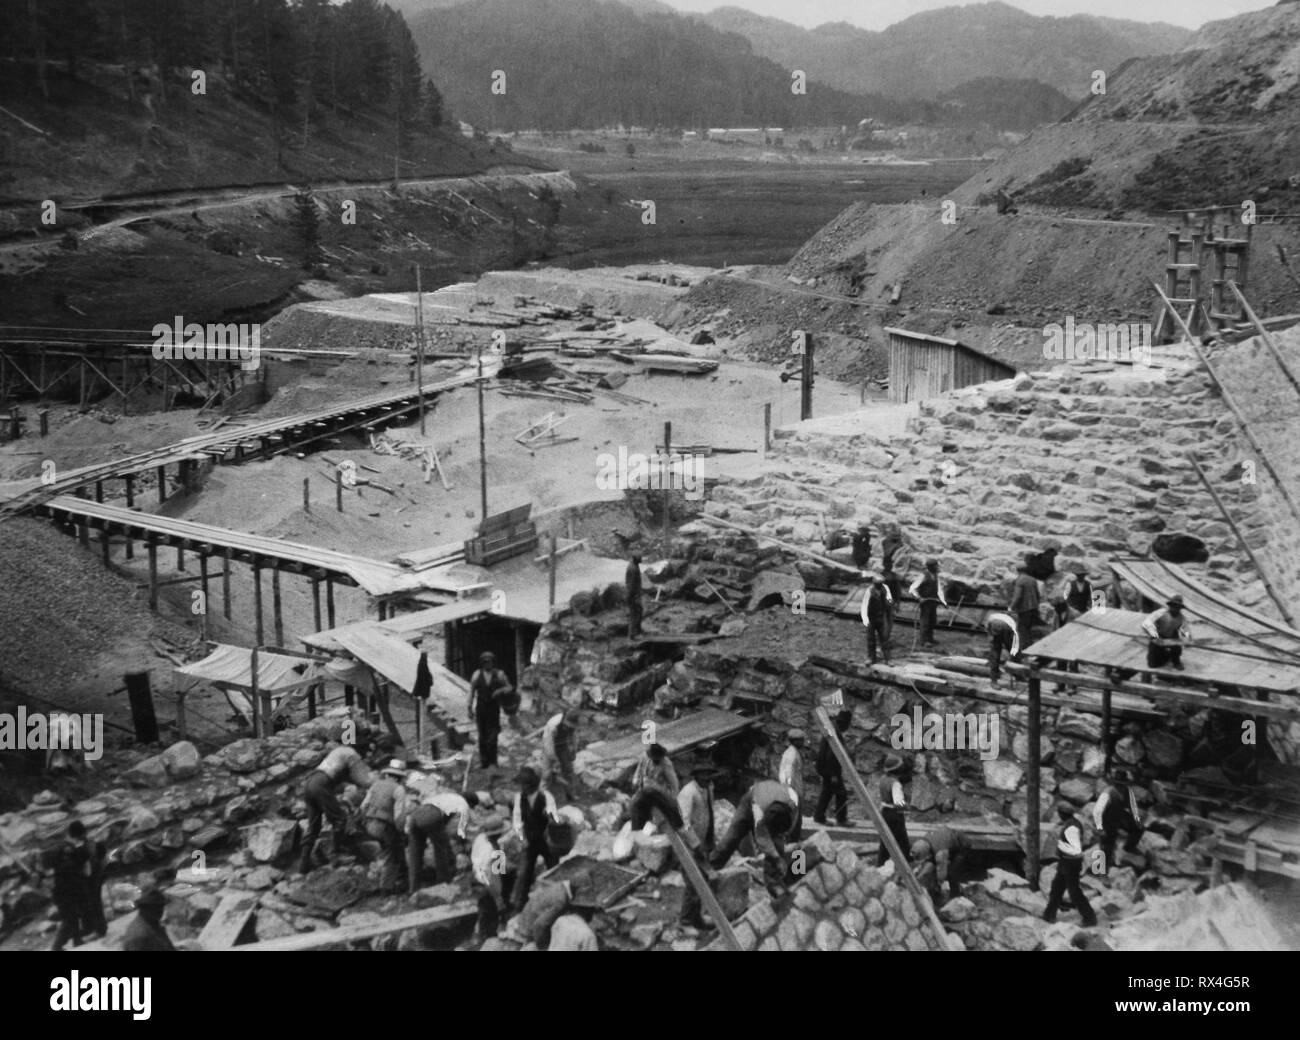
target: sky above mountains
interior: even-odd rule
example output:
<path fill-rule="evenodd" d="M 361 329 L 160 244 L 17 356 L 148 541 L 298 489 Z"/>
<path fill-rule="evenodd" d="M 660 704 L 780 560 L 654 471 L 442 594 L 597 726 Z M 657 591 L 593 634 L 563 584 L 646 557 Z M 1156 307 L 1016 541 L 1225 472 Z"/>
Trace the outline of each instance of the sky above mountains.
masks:
<path fill-rule="evenodd" d="M 810 28 L 828 22 L 846 22 L 866 29 L 879 30 L 919 12 L 956 5 L 952 0 L 720 0 L 665 0 L 681 12 L 704 13 L 721 6 L 734 6 Z M 1035 15 L 1061 17 L 1083 14 L 1147 22 L 1164 22 L 1188 28 L 1196 28 L 1205 23 L 1272 6 L 1277 0 L 1013 0 L 1012 5 Z"/>

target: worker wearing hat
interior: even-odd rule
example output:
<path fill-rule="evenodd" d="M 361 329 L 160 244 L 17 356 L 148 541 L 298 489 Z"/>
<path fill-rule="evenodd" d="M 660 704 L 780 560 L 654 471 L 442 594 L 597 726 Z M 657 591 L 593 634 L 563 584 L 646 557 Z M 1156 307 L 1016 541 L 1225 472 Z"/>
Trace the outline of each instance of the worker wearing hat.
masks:
<path fill-rule="evenodd" d="M 468 713 L 477 726 L 480 764 L 482 768 L 494 770 L 497 766 L 498 740 L 501 728 L 501 711 L 515 691 L 505 673 L 496 666 L 495 654 L 484 652 L 479 657 L 479 668 L 471 674 Z"/>
<path fill-rule="evenodd" d="M 348 812 L 340 802 L 336 792 L 350 781 L 359 788 L 368 788 L 374 779 L 357 746 L 344 744 L 329 751 L 304 783 L 302 794 L 308 810 L 308 821 L 301 854 L 300 871 L 307 874 L 317 863 L 313 857 L 324 820 L 328 819 L 332 828 L 334 840 L 333 850 L 336 856 L 345 839 Z"/>
<path fill-rule="evenodd" d="M 176 950 L 161 922 L 167 903 L 166 896 L 156 884 L 151 882 L 143 887 L 139 896 L 134 902 L 137 912 L 129 924 L 123 938 L 123 950 L 137 952 L 155 952 Z"/>
<path fill-rule="evenodd" d="M 909 857 L 911 849 L 904 816 L 907 806 L 903 787 L 904 761 L 900 756 L 891 754 L 886 757 L 878 788 L 883 819 L 905 857 Z M 889 852 L 882 837 L 878 854 L 878 865 L 883 865 L 889 857 Z"/>
<path fill-rule="evenodd" d="M 509 827 L 504 817 L 496 815 L 489 818 L 474 839 L 470 853 L 472 874 L 478 894 L 478 918 L 476 927 L 480 938 L 486 939 L 497 935 L 502 921 L 507 914 L 509 902 L 517 875 L 516 864 L 502 846 L 503 840 L 509 833 Z"/>
<path fill-rule="evenodd" d="M 576 729 L 573 710 L 563 706 L 560 711 L 549 718 L 542 733 L 543 768 L 542 773 L 542 784 L 567 803 L 571 800 L 574 783 L 574 761 L 576 753 Z"/>
<path fill-rule="evenodd" d="M 560 822 L 557 805 L 551 793 L 541 787 L 539 773 L 531 767 L 524 767 L 516 777 L 519 788 L 514 800 L 512 815 L 513 830 L 523 848 L 518 880 L 515 886 L 513 901 L 517 910 L 522 910 L 526 904 L 536 871 L 537 857 L 542 857 L 548 869 L 558 864 L 558 857 L 547 841 L 546 832 L 550 821 Z"/>
<path fill-rule="evenodd" d="M 1053 922 L 1067 892 L 1073 905 L 1081 914 L 1085 927 L 1096 926 L 1097 918 L 1080 885 L 1083 860 L 1083 829 L 1072 805 L 1063 801 L 1057 803 L 1058 826 L 1056 830 L 1057 846 L 1057 867 L 1050 890 L 1048 903 L 1043 918 L 1047 922 Z"/>
<path fill-rule="evenodd" d="M 913 842 L 910 849 L 910 857 L 917 879 L 928 892 L 937 906 L 945 900 L 944 888 L 947 887 L 947 898 L 956 898 L 961 895 L 961 882 L 968 873 L 968 858 L 971 847 L 970 839 L 961 831 L 941 824 L 933 828 L 927 837 Z"/>
<path fill-rule="evenodd" d="M 778 781 L 788 787 L 794 795 L 795 805 L 795 821 L 789 833 L 789 841 L 798 842 L 801 836 L 802 818 L 805 802 L 804 764 L 802 754 L 806 741 L 805 731 L 794 727 L 787 732 L 787 746 L 780 760 L 777 777 Z"/>
<path fill-rule="evenodd" d="M 449 832 L 453 827 L 456 837 L 466 840 L 471 802 L 458 793 L 435 786 L 422 794 L 419 805 L 408 813 L 406 823 L 406 866 L 408 877 L 408 890 L 412 896 L 419 887 L 420 875 L 424 865 L 425 845 L 432 846 L 436 881 L 441 884 L 451 882 L 455 875 L 455 860 Z M 479 796 L 471 795 L 476 803 Z"/>
<path fill-rule="evenodd" d="M 702 763 L 692 769 L 691 778 L 679 791 L 677 799 L 682 822 L 679 832 L 687 845 L 695 855 L 703 871 L 709 871 L 708 860 L 715 850 L 716 842 L 713 786 L 718 770 L 710 764 Z M 685 926 L 703 929 L 707 926 L 703 918 L 701 900 L 693 885 L 688 884 L 685 888 L 679 921 Z"/>
<path fill-rule="evenodd" d="M 947 605 L 939 575 L 939 562 L 933 558 L 926 562 L 922 575 L 915 580 L 909 590 L 910 594 L 919 600 L 919 639 L 921 646 L 936 646 L 934 635 L 937 619 L 938 604 Z"/>
<path fill-rule="evenodd" d="M 876 663 L 878 654 L 887 666 L 890 662 L 889 651 L 889 636 L 894 606 L 893 594 L 882 575 L 873 573 L 869 577 L 868 585 L 864 591 L 860 614 L 867 636 L 868 664 Z"/>
<path fill-rule="evenodd" d="M 360 808 L 360 814 L 366 834 L 380 844 L 383 864 L 381 886 L 384 891 L 392 891 L 398 888 L 406 871 L 406 863 L 403 851 L 403 832 L 405 827 L 408 803 L 404 782 L 407 774 L 404 760 L 394 757 L 380 772 L 379 778 L 369 787 Z"/>
<path fill-rule="evenodd" d="M 1058 594 L 1065 607 L 1065 620 L 1071 621 L 1093 609 L 1093 588 L 1084 569 L 1080 568 L 1071 572 L 1071 577 L 1064 582 Z"/>
<path fill-rule="evenodd" d="M 1182 596 L 1175 594 L 1167 602 L 1165 607 L 1148 615 L 1142 622 L 1143 631 L 1149 638 L 1147 660 L 1147 666 L 1152 669 L 1167 667 L 1180 671 L 1184 670 L 1182 659 L 1182 648 L 1191 638 L 1190 630 L 1183 610 L 1184 604 Z"/>
<path fill-rule="evenodd" d="M 1130 785 L 1132 778 L 1127 770 L 1116 769 L 1112 780 L 1095 803 L 1093 813 L 1094 824 L 1101 833 L 1100 846 L 1103 858 L 1103 867 L 1108 873 L 1113 863 L 1114 848 L 1120 830 L 1126 833 L 1124 852 L 1132 854 L 1138 853 L 1138 846 L 1143 833 L 1136 796 Z"/>

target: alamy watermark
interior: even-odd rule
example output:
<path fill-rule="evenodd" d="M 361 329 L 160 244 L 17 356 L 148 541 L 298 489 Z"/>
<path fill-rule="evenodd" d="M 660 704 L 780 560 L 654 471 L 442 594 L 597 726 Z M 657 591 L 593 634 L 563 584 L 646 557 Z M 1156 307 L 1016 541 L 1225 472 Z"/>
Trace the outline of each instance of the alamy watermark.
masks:
<path fill-rule="evenodd" d="M 601 490 L 681 490 L 687 500 L 698 501 L 704 497 L 704 455 L 658 452 L 654 454 L 629 453 L 626 446 L 620 446 L 617 453 L 603 452 L 597 456 L 596 487 Z"/>
<path fill-rule="evenodd" d="M 201 325 L 196 323 L 186 324 L 181 316 L 176 316 L 172 324 L 156 323 L 150 332 L 155 338 L 152 347 L 153 357 L 158 360 L 183 360 L 238 361 L 243 369 L 250 371 L 257 369 L 260 363 L 260 323 L 234 323 Z"/>
<path fill-rule="evenodd" d="M 16 714 L 0 713 L 0 751 L 81 751 L 88 762 L 98 760 L 103 754 L 104 715 L 99 714 L 53 713 L 29 713 L 24 706 L 19 706 Z"/>
<path fill-rule="evenodd" d="M 1043 357 L 1048 360 L 1065 361 L 1082 361 L 1093 360 L 1126 363 L 1144 367 L 1152 363 L 1152 326 L 1148 323 L 1126 323 L 1106 324 L 1076 323 L 1073 316 L 1068 315 L 1063 325 L 1057 322 L 1043 327 Z"/>
<path fill-rule="evenodd" d="M 1000 723 L 997 713 L 944 714 L 923 712 L 918 705 L 911 715 L 895 714 L 891 719 L 891 746 L 896 750 L 978 750 L 983 761 L 997 758 L 1000 748 Z"/>

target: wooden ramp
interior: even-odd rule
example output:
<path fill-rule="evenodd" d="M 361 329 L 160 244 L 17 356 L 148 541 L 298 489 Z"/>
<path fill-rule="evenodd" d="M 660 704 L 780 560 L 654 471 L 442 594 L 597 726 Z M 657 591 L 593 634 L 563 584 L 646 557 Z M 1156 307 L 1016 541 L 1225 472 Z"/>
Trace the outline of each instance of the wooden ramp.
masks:
<path fill-rule="evenodd" d="M 228 891 L 222 898 L 218 906 L 198 937 L 198 942 L 203 949 L 210 951 L 231 949 L 236 946 L 241 935 L 249 924 L 258 902 L 258 893 L 241 891 Z"/>

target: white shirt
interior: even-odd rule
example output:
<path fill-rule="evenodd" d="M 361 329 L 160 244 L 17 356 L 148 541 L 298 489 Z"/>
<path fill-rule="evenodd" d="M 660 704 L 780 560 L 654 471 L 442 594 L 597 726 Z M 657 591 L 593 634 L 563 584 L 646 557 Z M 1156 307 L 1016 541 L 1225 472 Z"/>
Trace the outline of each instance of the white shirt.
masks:
<path fill-rule="evenodd" d="M 485 886 L 490 886 L 493 875 L 492 867 L 496 860 L 499 851 L 493 844 L 486 834 L 480 833 L 475 838 L 471 848 L 470 858 L 474 878 L 481 884 Z"/>
<path fill-rule="evenodd" d="M 863 595 L 860 616 L 863 624 L 868 626 L 868 605 L 872 586 L 868 585 Z M 892 606 L 893 602 L 893 598 L 888 586 L 882 584 L 886 603 Z"/>
<path fill-rule="evenodd" d="M 778 770 L 778 781 L 788 787 L 795 793 L 797 802 L 801 804 L 803 793 L 802 758 L 799 749 L 793 745 L 789 745 L 786 749 L 781 758 Z"/>
<path fill-rule="evenodd" d="M 1149 614 L 1142 622 L 1142 629 L 1151 639 L 1159 639 L 1160 637 L 1155 623 L 1157 618 L 1168 613 L 1167 608 L 1161 608 Z M 1190 629 L 1185 614 L 1180 622 L 1180 627 L 1177 634 L 1179 640 L 1186 643 L 1191 641 Z"/>
<path fill-rule="evenodd" d="M 446 790 L 429 792 L 421 798 L 421 805 L 432 805 L 448 816 L 454 815 L 458 817 L 457 828 L 457 836 L 463 840 L 466 836 L 470 809 L 467 800 L 458 794 Z"/>
<path fill-rule="evenodd" d="M 512 825 L 516 834 L 523 838 L 523 826 L 521 804 L 524 796 L 522 792 L 517 792 L 513 803 L 512 820 Z M 556 801 L 550 792 L 544 788 L 540 788 L 535 797 L 542 797 L 545 801 L 546 813 L 553 818 L 558 817 L 558 809 Z"/>
<path fill-rule="evenodd" d="M 1013 657 L 1019 653 L 1019 640 L 1018 627 L 1015 619 L 1008 614 L 1004 613 L 996 613 L 989 615 L 986 624 L 996 620 L 1008 625 L 1012 632 L 1012 642 L 1010 653 Z"/>
<path fill-rule="evenodd" d="M 1073 857 L 1081 857 L 1083 852 L 1082 845 L 1082 829 L 1076 820 L 1069 820 L 1062 831 L 1062 835 L 1058 842 L 1058 851 Z"/>
<path fill-rule="evenodd" d="M 901 808 L 906 806 L 903 788 L 901 783 L 897 780 L 894 780 L 891 793 L 893 805 Z"/>
<path fill-rule="evenodd" d="M 925 579 L 927 575 L 923 574 L 915 580 L 909 589 L 909 593 L 914 596 L 919 596 L 919 588 L 921 584 Z M 942 581 L 938 581 L 938 577 L 936 574 L 937 592 L 937 597 L 940 603 L 946 606 L 948 605 L 944 594 Z"/>
<path fill-rule="evenodd" d="M 1093 815 L 1095 825 L 1099 830 L 1103 825 L 1102 820 L 1103 814 L 1111 799 L 1111 789 L 1107 788 L 1098 799 L 1094 806 Z M 1130 787 L 1129 792 L 1129 809 L 1135 820 L 1138 819 L 1136 796 Z"/>

